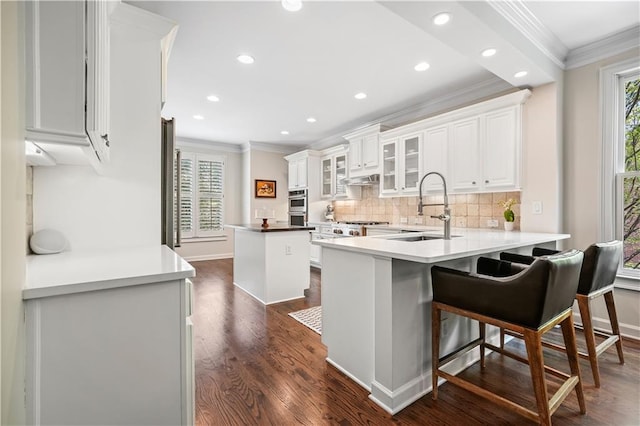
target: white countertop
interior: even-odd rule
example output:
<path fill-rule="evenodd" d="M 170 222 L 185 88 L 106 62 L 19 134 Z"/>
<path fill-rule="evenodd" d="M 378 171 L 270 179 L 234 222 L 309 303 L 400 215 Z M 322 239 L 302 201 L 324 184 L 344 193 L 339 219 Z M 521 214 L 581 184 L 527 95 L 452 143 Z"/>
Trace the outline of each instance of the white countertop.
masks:
<path fill-rule="evenodd" d="M 141 247 L 88 251 L 72 251 L 46 255 L 27 255 L 27 281 L 23 293 L 23 299 L 30 299 L 136 285 L 182 279 L 195 276 L 195 269 L 177 254 L 166 246 L 157 245 Z"/>
<path fill-rule="evenodd" d="M 400 241 L 394 240 L 392 235 L 384 235 L 364 237 L 313 240 L 313 244 L 335 249 L 362 253 L 423 263 L 434 263 L 458 258 L 511 249 L 519 247 L 567 239 L 571 236 L 564 234 L 513 232 L 498 230 L 453 228 L 451 240 L 438 239 L 421 241 Z M 423 228 L 402 226 L 401 229 L 430 229 L 425 234 L 442 236 L 443 232 L 442 227 L 433 232 L 434 227 Z M 420 233 L 413 232 L 400 234 L 405 237 L 420 235 Z"/>

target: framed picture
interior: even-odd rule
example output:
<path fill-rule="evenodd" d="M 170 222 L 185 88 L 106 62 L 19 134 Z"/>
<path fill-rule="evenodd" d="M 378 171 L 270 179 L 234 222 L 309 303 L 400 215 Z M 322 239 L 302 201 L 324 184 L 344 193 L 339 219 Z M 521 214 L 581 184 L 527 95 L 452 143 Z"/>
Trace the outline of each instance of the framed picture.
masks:
<path fill-rule="evenodd" d="M 255 179 L 255 198 L 276 198 L 276 181 L 272 180 L 267 180 Z"/>

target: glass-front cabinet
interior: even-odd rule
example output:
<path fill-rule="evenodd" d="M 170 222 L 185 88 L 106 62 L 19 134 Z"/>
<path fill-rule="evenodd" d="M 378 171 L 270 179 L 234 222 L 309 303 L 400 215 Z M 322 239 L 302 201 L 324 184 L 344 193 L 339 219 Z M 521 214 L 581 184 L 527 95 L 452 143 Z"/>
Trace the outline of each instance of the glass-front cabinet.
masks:
<path fill-rule="evenodd" d="M 349 166 L 347 154 L 344 149 L 340 149 L 336 154 L 335 150 L 331 155 L 324 156 L 321 160 L 321 196 L 324 198 L 353 198 L 356 196 L 343 181 L 348 175 L 348 168 Z"/>
<path fill-rule="evenodd" d="M 380 187 L 381 194 L 396 194 L 398 189 L 397 178 L 397 140 L 381 143 L 382 159 L 382 181 Z"/>
<path fill-rule="evenodd" d="M 397 138 L 382 142 L 381 146 L 382 150 L 382 182 L 380 186 L 380 195 L 385 196 L 414 194 L 418 192 L 418 186 L 421 175 L 421 157 L 422 133 L 418 133 Z"/>
<path fill-rule="evenodd" d="M 401 138 L 402 146 L 404 168 L 403 177 L 401 184 L 401 190 L 403 193 L 414 192 L 418 192 L 418 186 L 420 178 L 420 150 L 422 138 L 422 134 Z"/>
<path fill-rule="evenodd" d="M 333 197 L 345 197 L 347 194 L 347 186 L 343 183 L 343 179 L 347 178 L 347 154 L 342 154 L 334 157 L 334 190 Z"/>
<path fill-rule="evenodd" d="M 333 193 L 332 192 L 332 157 L 326 157 L 321 160 L 321 197 L 331 197 Z"/>

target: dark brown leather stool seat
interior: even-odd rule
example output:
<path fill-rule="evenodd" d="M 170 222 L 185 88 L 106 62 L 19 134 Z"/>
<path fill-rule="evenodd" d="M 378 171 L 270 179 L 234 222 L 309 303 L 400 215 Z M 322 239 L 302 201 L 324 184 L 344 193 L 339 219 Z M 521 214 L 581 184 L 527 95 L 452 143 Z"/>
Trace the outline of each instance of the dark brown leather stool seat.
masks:
<path fill-rule="evenodd" d="M 622 342 L 613 294 L 617 268 L 622 255 L 623 246 L 621 241 L 612 241 L 610 242 L 593 244 L 584 251 L 584 259 L 580 275 L 579 285 L 575 296 L 580 311 L 587 349 L 587 353 L 579 352 L 579 356 L 590 361 L 595 386 L 600 388 L 600 377 L 598 363 L 598 357 L 615 343 L 620 364 L 624 363 Z M 592 319 L 590 301 L 600 296 L 604 296 L 612 331 L 611 333 L 594 329 Z M 517 262 L 523 264 L 531 264 L 536 257 L 556 253 L 557 251 L 539 248 L 534 248 L 531 256 L 508 253 L 501 253 L 500 258 L 510 262 Z M 564 351 L 564 347 L 546 342 L 542 342 L 547 346 Z M 596 346 L 595 336 L 606 339 Z M 501 332 L 501 347 L 503 347 L 503 336 Z"/>
<path fill-rule="evenodd" d="M 431 269 L 433 290 L 432 319 L 432 398 L 437 399 L 439 377 L 542 424 L 550 425 L 552 415 L 568 395 L 575 389 L 582 414 L 586 412 L 584 397 L 580 377 L 571 308 L 577 287 L 584 253 L 574 250 L 567 252 L 535 259 L 529 267 L 482 258 L 478 262 L 478 270 L 495 276 L 469 273 L 436 266 Z M 529 364 L 534 388 L 537 410 L 529 409 L 458 377 L 443 371 L 442 367 L 479 345 L 481 368 L 485 367 L 484 351 L 488 348 Z M 449 312 L 477 320 L 480 328 L 480 337 L 454 352 L 440 358 L 441 311 Z M 571 374 L 566 374 L 545 366 L 540 337 L 557 324 L 561 325 L 568 356 Z M 524 336 L 527 353 L 526 359 L 485 342 L 486 324 L 512 330 Z M 565 381 L 552 398 L 548 397 L 544 371 L 561 378 Z"/>

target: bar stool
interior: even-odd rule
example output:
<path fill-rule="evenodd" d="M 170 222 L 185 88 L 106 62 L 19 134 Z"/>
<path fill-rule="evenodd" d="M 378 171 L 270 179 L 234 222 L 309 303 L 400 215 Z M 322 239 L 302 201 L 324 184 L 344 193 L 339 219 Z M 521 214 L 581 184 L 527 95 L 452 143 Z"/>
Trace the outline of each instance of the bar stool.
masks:
<path fill-rule="evenodd" d="M 576 298 L 582 321 L 582 328 L 584 332 L 587 349 L 587 353 L 579 352 L 581 358 L 589 360 L 591 368 L 595 386 L 600 388 L 600 378 L 598 362 L 598 357 L 615 343 L 620 364 L 624 364 L 622 341 L 615 305 L 613 292 L 617 268 L 622 255 L 623 245 L 621 241 L 611 241 L 611 242 L 591 244 L 584 252 L 584 257 Z M 590 302 L 600 296 L 604 296 L 612 333 L 594 329 L 592 319 Z M 525 256 L 509 253 L 500 253 L 500 259 L 525 264 L 530 264 L 536 256 L 548 255 L 558 251 L 540 248 L 534 248 L 531 256 Z M 564 347 L 548 342 L 542 342 L 545 346 L 564 351 Z M 606 338 L 600 344 L 596 345 L 595 336 Z M 501 329 L 500 343 L 502 348 L 504 343 L 504 333 Z"/>
<path fill-rule="evenodd" d="M 433 291 L 432 320 L 432 396 L 435 401 L 438 395 L 438 378 L 441 377 L 452 383 L 544 425 L 551 425 L 551 416 L 570 393 L 575 389 L 581 413 L 585 414 L 586 410 L 580 375 L 571 308 L 578 284 L 583 252 L 572 250 L 567 252 L 537 259 L 528 267 L 497 267 L 498 274 L 507 276 L 499 277 L 476 274 L 435 266 L 431 270 Z M 479 345 L 481 368 L 485 368 L 484 350 L 488 348 L 525 363 L 529 364 L 537 407 L 534 411 L 442 370 L 445 365 L 463 355 Z M 448 312 L 477 320 L 479 324 L 480 337 L 450 354 L 440 357 L 441 311 Z M 570 375 L 544 365 L 541 336 L 557 324 L 561 325 L 571 371 Z M 527 353 L 527 359 L 505 351 L 486 342 L 486 323 L 523 334 Z M 549 400 L 546 387 L 545 371 L 564 380 L 557 392 Z M 481 258 L 477 265 L 483 267 L 492 260 Z"/>

